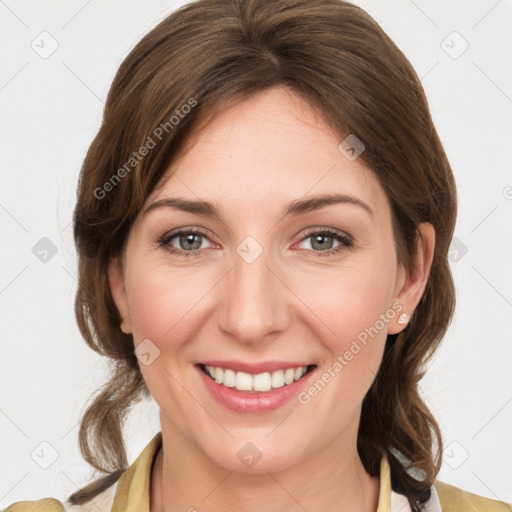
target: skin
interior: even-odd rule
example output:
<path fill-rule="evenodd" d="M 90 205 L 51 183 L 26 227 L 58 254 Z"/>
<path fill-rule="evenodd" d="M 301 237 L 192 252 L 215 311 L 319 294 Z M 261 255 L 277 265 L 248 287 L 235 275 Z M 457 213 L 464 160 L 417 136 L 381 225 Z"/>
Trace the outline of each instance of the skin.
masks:
<path fill-rule="evenodd" d="M 139 215 L 129 234 L 123 261 L 113 260 L 109 268 L 110 288 L 122 318 L 121 330 L 133 334 L 135 346 L 148 337 L 161 353 L 150 365 L 139 364 L 147 386 L 159 406 L 163 443 L 154 465 L 150 488 L 152 512 L 183 510 L 223 511 L 376 511 L 380 479 L 368 476 L 357 454 L 356 443 L 362 401 L 381 364 L 386 337 L 406 327 L 397 323 L 398 313 L 308 405 L 302 405 L 295 398 L 273 412 L 258 415 L 232 412 L 213 400 L 198 375 L 194 362 L 210 359 L 305 361 L 317 365 L 318 377 L 348 350 L 353 340 L 398 301 L 410 318 L 422 295 L 431 265 L 435 240 L 433 227 L 426 223 L 420 225 L 419 249 L 413 270 L 406 271 L 397 262 L 388 200 L 374 173 L 359 160 L 349 161 L 337 148 L 341 141 L 302 99 L 281 86 L 256 94 L 224 111 L 200 132 L 191 147 L 176 161 L 147 200 L 146 205 L 169 196 L 214 202 L 223 210 L 223 221 L 165 207 Z M 373 217 L 356 204 L 334 204 L 295 217 L 283 218 L 281 212 L 287 202 L 319 194 L 335 192 L 355 196 L 372 208 Z M 199 256 L 187 257 L 169 253 L 166 247 L 159 246 L 158 238 L 176 228 L 205 228 L 207 236 L 194 239 L 202 249 Z M 306 228 L 331 228 L 354 238 L 353 246 L 323 257 Z M 249 265 L 235 249 L 248 235 L 256 239 L 264 252 Z M 243 466 L 236 454 L 247 442 L 253 443 L 263 455 L 252 469 Z M 170 243 L 174 248 L 191 251 L 177 236 Z M 326 240 L 332 250 L 343 245 L 336 238 Z"/>

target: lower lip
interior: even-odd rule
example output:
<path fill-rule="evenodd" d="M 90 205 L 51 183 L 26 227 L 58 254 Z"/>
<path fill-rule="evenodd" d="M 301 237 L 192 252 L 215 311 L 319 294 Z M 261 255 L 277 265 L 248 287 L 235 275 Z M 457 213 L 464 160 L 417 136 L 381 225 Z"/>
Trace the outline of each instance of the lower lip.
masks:
<path fill-rule="evenodd" d="M 314 369 L 305 374 L 302 378 L 295 382 L 267 392 L 256 392 L 240 391 L 235 388 L 230 388 L 218 383 L 210 377 L 205 374 L 200 367 L 196 367 L 205 385 L 214 398 L 221 404 L 234 412 L 258 414 L 270 412 L 279 408 L 299 393 L 316 369 Z"/>

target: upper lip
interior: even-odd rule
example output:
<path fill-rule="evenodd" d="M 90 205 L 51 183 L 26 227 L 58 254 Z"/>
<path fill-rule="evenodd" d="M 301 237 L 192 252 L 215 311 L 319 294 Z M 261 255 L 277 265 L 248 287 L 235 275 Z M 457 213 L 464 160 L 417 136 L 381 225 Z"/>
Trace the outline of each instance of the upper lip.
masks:
<path fill-rule="evenodd" d="M 240 371 L 251 374 L 258 374 L 268 372 L 272 372 L 280 370 L 293 369 L 301 367 L 307 367 L 311 365 L 311 363 L 305 363 L 293 361 L 274 361 L 252 362 L 245 362 L 233 360 L 209 360 L 207 361 L 201 361 L 199 364 L 226 369 L 230 369 L 236 372 Z"/>

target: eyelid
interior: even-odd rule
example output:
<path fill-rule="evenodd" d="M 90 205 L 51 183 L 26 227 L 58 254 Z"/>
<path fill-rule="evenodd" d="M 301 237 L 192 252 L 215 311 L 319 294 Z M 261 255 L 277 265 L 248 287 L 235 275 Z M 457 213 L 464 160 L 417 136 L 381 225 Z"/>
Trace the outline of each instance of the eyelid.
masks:
<path fill-rule="evenodd" d="M 300 239 L 292 245 L 292 247 L 302 242 L 311 236 L 317 234 L 326 234 L 331 237 L 336 239 L 340 242 L 340 246 L 322 251 L 315 251 L 307 249 L 298 249 L 310 253 L 315 257 L 322 257 L 337 254 L 343 250 L 352 248 L 354 241 L 353 237 L 347 233 L 333 228 L 313 226 L 302 231 L 300 235 Z M 187 251 L 170 246 L 170 241 L 174 238 L 182 234 L 196 234 L 204 237 L 214 244 L 208 231 L 203 228 L 191 226 L 177 228 L 165 233 L 157 240 L 158 247 L 166 246 L 167 251 L 178 256 L 199 256 L 206 249 L 198 249 Z"/>
<path fill-rule="evenodd" d="M 298 244 L 309 238 L 313 235 L 319 235 L 326 234 L 330 237 L 339 240 L 340 246 L 323 251 L 316 251 L 305 249 L 298 249 L 301 250 L 306 251 L 314 257 L 326 257 L 336 255 L 347 249 L 353 249 L 355 240 L 352 236 L 345 232 L 340 230 L 328 227 L 319 227 L 315 226 L 307 229 L 301 232 L 299 240 L 294 245 Z"/>
<path fill-rule="evenodd" d="M 350 241 L 354 241 L 353 237 L 344 231 L 339 230 L 334 228 L 326 227 L 322 227 L 314 226 L 314 227 L 304 229 L 299 236 L 301 237 L 299 241 L 301 241 L 305 238 L 313 234 L 317 234 L 328 233 L 334 236 L 334 235 L 345 238 Z"/>
<path fill-rule="evenodd" d="M 158 241 L 159 246 L 169 243 L 170 240 L 181 234 L 199 234 L 203 236 L 209 240 L 214 243 L 211 239 L 212 237 L 209 232 L 209 231 L 203 228 L 192 226 L 185 226 L 187 227 L 182 227 L 166 232 L 158 238 L 157 243 Z M 189 252 L 195 252 L 193 251 L 186 251 Z"/>

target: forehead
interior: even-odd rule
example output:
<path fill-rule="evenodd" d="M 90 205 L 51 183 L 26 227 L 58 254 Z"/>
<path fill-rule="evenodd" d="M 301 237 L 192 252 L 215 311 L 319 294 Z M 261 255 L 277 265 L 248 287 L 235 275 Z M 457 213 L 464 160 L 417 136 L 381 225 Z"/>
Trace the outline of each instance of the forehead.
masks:
<path fill-rule="evenodd" d="M 277 206 L 311 195 L 338 193 L 357 197 L 378 211 L 387 208 L 387 198 L 373 171 L 367 168 L 360 159 L 350 160 L 337 148 L 342 141 L 325 122 L 317 111 L 293 92 L 282 87 L 275 87 L 251 96 L 217 114 L 212 121 L 196 134 L 185 150 L 171 166 L 146 201 L 146 205 L 169 196 L 191 199 L 204 199 L 217 204 L 222 212 L 239 214 L 243 210 L 247 215 L 260 214 L 264 209 L 273 210 Z"/>

